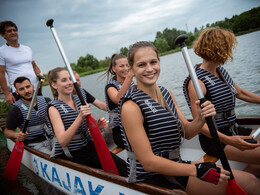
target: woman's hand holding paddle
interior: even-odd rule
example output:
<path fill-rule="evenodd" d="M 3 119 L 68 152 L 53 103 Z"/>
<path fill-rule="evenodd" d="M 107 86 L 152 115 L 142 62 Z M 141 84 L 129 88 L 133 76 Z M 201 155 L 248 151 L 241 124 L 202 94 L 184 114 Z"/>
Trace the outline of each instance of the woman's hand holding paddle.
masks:
<path fill-rule="evenodd" d="M 83 105 L 80 107 L 80 111 L 79 116 L 83 119 L 81 120 L 85 120 L 87 116 L 91 114 L 92 113 L 90 107 L 90 105 L 86 104 L 88 105 Z"/>
<path fill-rule="evenodd" d="M 200 105 L 200 100 L 198 100 L 194 103 L 196 103 L 198 112 L 199 114 L 199 118 L 204 120 L 205 122 L 205 118 L 211 116 L 215 116 L 216 114 L 216 112 L 214 106 L 210 101 L 206 101 Z"/>
<path fill-rule="evenodd" d="M 197 172 L 197 178 L 201 179 L 201 180 L 209 182 L 215 184 L 217 184 L 227 180 L 230 178 L 230 172 L 220 168 L 215 165 L 217 164 L 210 162 L 205 162 L 203 163 L 199 163 L 195 164 Z"/>

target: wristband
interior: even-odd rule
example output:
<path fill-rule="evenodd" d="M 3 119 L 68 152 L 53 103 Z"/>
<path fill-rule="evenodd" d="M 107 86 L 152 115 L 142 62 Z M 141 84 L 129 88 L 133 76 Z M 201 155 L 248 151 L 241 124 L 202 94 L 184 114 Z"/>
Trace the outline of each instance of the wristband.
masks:
<path fill-rule="evenodd" d="M 217 167 L 215 163 L 209 162 L 204 162 L 206 163 L 201 163 L 195 164 L 195 165 L 197 169 L 197 178 L 201 179 L 201 180 L 216 184 L 218 184 L 219 179 L 220 175 L 220 168 Z"/>

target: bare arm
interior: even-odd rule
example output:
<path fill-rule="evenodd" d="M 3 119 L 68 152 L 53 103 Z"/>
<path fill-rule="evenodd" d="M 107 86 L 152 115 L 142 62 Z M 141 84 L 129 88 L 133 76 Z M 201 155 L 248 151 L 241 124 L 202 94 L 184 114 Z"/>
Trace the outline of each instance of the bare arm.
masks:
<path fill-rule="evenodd" d="M 184 115 L 178 106 L 176 101 L 171 91 L 169 91 L 176 107 L 179 119 L 180 119 L 183 126 L 183 128 L 185 132 L 185 137 L 186 139 L 190 139 L 197 135 L 199 132 L 200 134 L 201 129 L 205 123 L 205 119 L 204 118 L 209 116 L 213 116 L 216 114 L 215 110 L 214 105 L 207 101 L 202 104 L 202 110 L 200 107 L 200 103 L 198 99 L 196 102 L 197 114 L 196 116 L 192 122 L 189 122 Z"/>
<path fill-rule="evenodd" d="M 109 97 L 113 103 L 118 104 L 120 100 L 121 97 L 127 92 L 130 87 L 132 80 L 133 76 L 134 76 L 132 72 L 133 71 L 129 71 L 129 72 L 123 83 L 123 84 L 119 91 L 117 91 L 117 89 L 113 87 L 109 87 L 107 90 L 107 93 Z"/>
<path fill-rule="evenodd" d="M 237 85 L 235 83 L 235 87 L 238 93 L 237 92 L 236 97 L 242 100 L 247 102 L 260 104 L 260 96 L 251 92 L 248 91 L 241 88 Z"/>
<path fill-rule="evenodd" d="M 252 149 L 256 147 L 256 145 L 245 142 L 244 139 L 249 139 L 252 137 L 248 136 L 228 136 L 218 131 L 218 135 L 221 142 L 227 144 L 227 145 L 231 145 L 241 150 L 250 149 Z M 190 80 L 188 87 L 190 101 L 193 118 L 196 118 L 198 115 L 197 109 L 198 109 L 195 103 L 195 102 L 198 98 L 196 93 L 192 82 Z M 207 125 L 205 123 L 201 129 L 201 133 L 211 138 L 211 135 Z M 202 90 L 204 97 L 206 93 L 206 88 L 204 84 L 199 80 Z"/>
<path fill-rule="evenodd" d="M 108 111 L 106 109 L 106 104 L 103 102 L 97 99 L 95 99 L 95 101 L 93 103 L 95 106 L 104 111 Z"/>
<path fill-rule="evenodd" d="M 13 104 L 15 102 L 15 98 L 14 97 L 9 91 L 7 85 L 7 83 L 5 75 L 5 67 L 4 65 L 0 65 L 0 85 L 2 89 L 5 96 L 5 99 L 8 104 Z"/>
<path fill-rule="evenodd" d="M 121 116 L 126 135 L 135 154 L 142 165 L 146 171 L 156 172 L 164 175 L 179 176 L 196 176 L 196 169 L 194 165 L 179 163 L 170 160 L 154 155 L 153 151 L 152 151 L 150 143 L 145 131 L 143 124 L 144 119 L 140 109 L 133 101 L 128 101 L 123 104 Z"/>
<path fill-rule="evenodd" d="M 62 147 L 66 147 L 72 140 L 78 129 L 87 115 L 91 114 L 91 112 L 88 104 L 84 106 L 81 106 L 80 114 L 78 116 L 69 128 L 65 131 L 65 128 L 59 112 L 58 111 L 54 106 L 51 106 L 49 109 L 49 114 L 50 118 L 53 128 L 54 131 L 58 141 Z"/>
<path fill-rule="evenodd" d="M 32 61 L 32 63 L 33 69 L 36 75 L 41 73 L 40 69 L 39 68 L 35 62 L 36 61 Z"/>
<path fill-rule="evenodd" d="M 15 130 L 7 129 L 7 127 L 4 131 L 5 137 L 10 139 L 20 141 L 24 141 L 26 137 L 26 134 L 21 131 L 19 131 L 15 132 Z"/>

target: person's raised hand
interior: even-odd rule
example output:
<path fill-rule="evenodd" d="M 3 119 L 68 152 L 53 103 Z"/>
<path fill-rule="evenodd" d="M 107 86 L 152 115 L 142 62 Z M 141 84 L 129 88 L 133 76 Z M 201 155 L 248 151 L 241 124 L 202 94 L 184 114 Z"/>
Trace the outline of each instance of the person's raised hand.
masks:
<path fill-rule="evenodd" d="M 107 122 L 105 118 L 98 118 L 97 123 L 100 130 L 106 128 L 107 126 Z"/>
<path fill-rule="evenodd" d="M 5 98 L 4 98 L 7 103 L 11 105 L 16 101 L 13 95 L 9 93 L 5 95 Z"/>
<path fill-rule="evenodd" d="M 216 111 L 214 105 L 209 101 L 205 101 L 200 107 L 200 101 L 198 100 L 194 103 L 196 103 L 198 112 L 200 117 L 203 118 L 211 116 L 215 116 L 216 115 Z"/>

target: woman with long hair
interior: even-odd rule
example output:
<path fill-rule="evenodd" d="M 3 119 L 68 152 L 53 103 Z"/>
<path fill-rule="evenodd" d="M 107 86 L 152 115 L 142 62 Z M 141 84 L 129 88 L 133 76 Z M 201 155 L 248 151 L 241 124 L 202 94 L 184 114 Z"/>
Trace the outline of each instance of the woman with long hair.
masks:
<path fill-rule="evenodd" d="M 200 108 L 198 99 L 196 102 L 198 113 L 191 123 L 187 120 L 179 108 L 172 92 L 162 86 L 158 87 L 156 83 L 160 73 L 160 61 L 156 48 L 149 42 L 136 42 L 130 49 L 128 55 L 128 61 L 136 80 L 137 85 L 129 90 L 126 96 L 122 99 L 121 108 L 121 120 L 122 122 L 121 129 L 128 156 L 127 162 L 128 174 L 128 182 L 136 182 L 141 181 L 156 185 L 170 189 L 183 189 L 189 194 L 225 194 L 226 185 L 229 178 L 229 172 L 218 166 L 214 163 L 209 162 L 205 163 L 186 161 L 181 158 L 180 149 L 181 136 L 190 139 L 199 133 L 202 127 L 205 123 L 205 117 L 216 115 L 213 104 L 207 101 L 202 104 Z M 244 171 L 232 170 L 238 184 L 249 194 L 259 194 L 260 192 L 258 179 L 253 175 Z"/>
<path fill-rule="evenodd" d="M 119 105 L 118 105 L 121 97 L 125 94 L 130 87 L 134 85 L 133 80 L 132 82 L 133 75 L 129 71 L 129 67 L 127 59 L 127 57 L 122 54 L 113 54 L 110 60 L 108 69 L 105 74 L 106 74 L 107 78 L 107 83 L 105 87 L 105 93 L 108 115 L 109 113 L 109 127 L 112 128 L 113 138 L 113 139 L 115 143 L 118 147 L 124 148 L 124 145 L 120 131 L 119 122 Z"/>
<path fill-rule="evenodd" d="M 88 128 L 86 121 L 86 117 L 91 114 L 90 105 L 82 105 L 78 96 L 73 94 L 73 84 L 70 77 L 69 72 L 64 68 L 59 67 L 52 70 L 48 72 L 48 79 L 54 98 L 54 99 L 50 104 L 48 111 L 49 117 L 55 136 L 57 140 L 52 151 L 52 156 L 72 161 L 81 164 L 96 168 L 102 168 L 100 161 L 94 146 L 93 142 L 89 133 Z M 126 173 L 126 168 L 125 161 L 115 155 L 111 153 L 112 156 L 119 173 L 119 174 L 124 176 Z"/>

